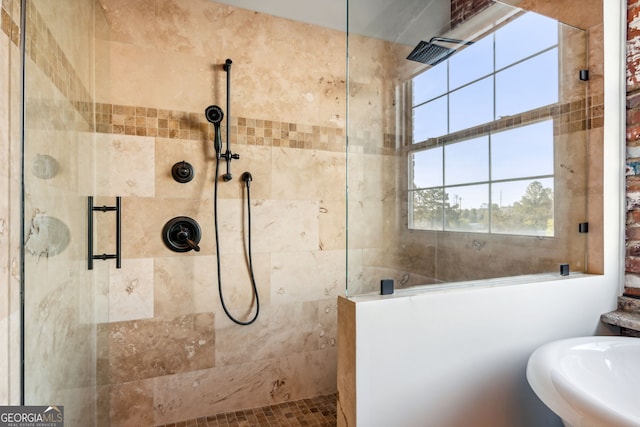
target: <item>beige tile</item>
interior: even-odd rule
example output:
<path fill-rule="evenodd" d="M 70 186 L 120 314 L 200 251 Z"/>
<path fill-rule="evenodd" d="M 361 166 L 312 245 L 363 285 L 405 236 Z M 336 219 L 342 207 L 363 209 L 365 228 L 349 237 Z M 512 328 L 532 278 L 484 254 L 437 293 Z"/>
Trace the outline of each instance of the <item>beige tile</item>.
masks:
<path fill-rule="evenodd" d="M 173 256 L 185 257 L 210 255 L 214 253 L 213 222 L 213 211 L 210 200 L 192 201 L 185 203 L 184 199 L 135 198 L 131 197 L 122 199 L 122 227 L 123 231 L 122 252 L 124 258 L 139 258 Z M 163 229 L 166 223 L 172 219 L 180 216 L 190 217 L 198 222 L 202 231 L 202 238 L 199 245 L 202 251 L 196 253 L 192 251 L 182 253 L 174 252 L 165 246 L 162 237 Z"/>
<path fill-rule="evenodd" d="M 153 197 L 155 193 L 155 166 L 154 139 L 149 137 L 141 137 L 121 135 L 96 134 L 96 154 L 98 161 L 96 172 L 96 196 L 122 196 Z"/>
<path fill-rule="evenodd" d="M 149 426 L 154 425 L 153 413 L 154 403 L 154 393 L 153 380 L 142 380 L 140 381 L 133 381 L 109 386 L 109 417 L 107 423 L 101 424 L 116 427 Z"/>
<path fill-rule="evenodd" d="M 340 249 L 344 250 L 346 247 L 347 227 L 346 223 L 347 219 L 346 204 L 344 200 L 333 201 L 329 200 L 321 200 L 319 220 L 320 248 L 323 250 L 333 250 Z"/>
<path fill-rule="evenodd" d="M 280 304 L 304 301 L 313 301 L 325 298 L 334 297 L 340 294 L 344 286 L 344 281 L 346 274 L 344 252 L 338 249 L 337 251 L 314 251 L 282 252 L 272 254 L 272 280 L 271 301 L 275 304 Z"/>
<path fill-rule="evenodd" d="M 221 315 L 216 315 L 216 366 L 226 366 L 230 368 L 237 363 L 280 358 L 286 357 L 291 354 L 318 350 L 320 346 L 322 329 L 319 325 L 319 307 L 317 301 L 266 306 L 262 309 L 258 321 L 249 327 L 240 329 Z"/>
<path fill-rule="evenodd" d="M 154 423 L 157 425 L 230 411 L 271 404 L 272 400 L 270 393 L 273 383 L 278 379 L 278 362 L 271 360 L 263 360 L 258 362 L 240 363 L 230 367 L 220 368 L 216 367 L 202 370 L 158 377 L 154 381 Z"/>
<path fill-rule="evenodd" d="M 151 0 L 145 0 L 133 2 L 122 0 L 103 0 L 101 3 L 106 19 L 109 23 L 109 36 L 111 40 L 134 44 L 145 45 L 154 38 L 155 34 L 155 1 Z"/>
<path fill-rule="evenodd" d="M 108 317 L 100 319 L 101 322 L 118 322 L 130 320 L 154 318 L 154 259 L 127 259 L 123 261 L 123 268 L 117 269 L 114 262 L 105 265 L 109 268 L 96 271 L 96 286 L 108 295 L 107 301 L 102 305 L 108 307 Z"/>
<path fill-rule="evenodd" d="M 275 200 L 344 200 L 344 188 L 346 180 L 346 161 L 343 153 L 323 152 L 322 151 L 280 148 L 273 151 L 273 180 L 272 195 Z"/>
<path fill-rule="evenodd" d="M 157 258 L 155 266 L 155 316 L 167 319 L 180 315 L 213 311 L 218 316 L 224 316 L 220 301 L 217 276 L 216 256 L 204 256 L 202 257 L 190 257 L 185 259 L 173 257 Z M 245 321 L 245 313 L 249 312 L 247 319 L 252 316 L 254 304 L 252 286 L 245 257 L 237 255 L 221 256 L 222 272 L 221 276 L 223 295 L 228 309 L 239 319 Z M 261 306 L 268 306 L 270 302 L 269 256 L 265 254 L 254 254 L 253 259 L 254 274 Z"/>
<path fill-rule="evenodd" d="M 214 344 L 215 337 L 213 317 L 213 313 L 202 313 L 176 317 L 170 320 L 154 319 L 119 322 L 100 325 L 101 332 L 109 342 L 102 345 L 108 345 L 108 374 L 109 382 L 113 384 L 186 372 L 209 368 L 213 366 Z"/>
<path fill-rule="evenodd" d="M 192 420 L 206 417 L 209 423 L 214 423 L 219 420 L 243 425 L 243 417 L 251 425 L 281 425 L 295 421 L 312 425 L 330 425 L 335 422 L 335 398 L 331 395 L 335 390 L 335 375 L 323 376 L 322 372 L 331 371 L 335 365 L 335 349 L 315 352 L 304 355 L 293 355 L 281 361 L 268 361 L 244 363 L 232 369 L 221 369 L 217 368 L 159 378 L 155 380 L 156 395 L 154 409 L 156 425 L 172 423 L 183 420 Z M 327 396 L 308 395 L 308 391 L 328 389 Z M 245 387 L 220 387 L 219 384 L 245 384 Z M 311 367 L 314 374 L 309 375 L 305 370 Z M 228 411 L 232 411 L 223 416 L 212 417 L 216 414 L 223 414 Z M 250 402 L 258 402 L 254 407 Z"/>

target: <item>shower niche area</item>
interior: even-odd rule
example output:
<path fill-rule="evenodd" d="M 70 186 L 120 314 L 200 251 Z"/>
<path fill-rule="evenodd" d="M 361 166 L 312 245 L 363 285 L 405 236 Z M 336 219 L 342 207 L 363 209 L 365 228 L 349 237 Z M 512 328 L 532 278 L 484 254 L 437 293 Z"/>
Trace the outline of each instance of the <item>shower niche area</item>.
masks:
<path fill-rule="evenodd" d="M 456 9 L 447 2 L 409 2 L 391 5 L 374 18 L 363 13 L 366 1 L 350 0 L 349 5 L 348 57 L 349 61 L 348 88 L 348 295 L 380 293 L 381 279 L 392 279 L 396 290 L 428 285 L 456 284 L 515 276 L 531 276 L 532 281 L 576 272 L 601 273 L 601 184 L 599 152 L 602 138 L 602 75 L 588 65 L 600 54 L 589 46 L 587 31 L 558 21 L 563 16 L 547 17 L 550 8 L 542 2 L 529 12 L 502 2 L 476 1 Z M 519 2 L 525 9 L 533 5 Z"/>

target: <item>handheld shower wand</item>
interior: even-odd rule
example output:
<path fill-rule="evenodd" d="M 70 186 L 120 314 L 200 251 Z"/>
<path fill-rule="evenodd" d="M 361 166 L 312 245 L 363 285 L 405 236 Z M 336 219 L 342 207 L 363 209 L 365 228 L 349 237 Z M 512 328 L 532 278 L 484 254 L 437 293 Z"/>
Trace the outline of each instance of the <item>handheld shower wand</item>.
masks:
<path fill-rule="evenodd" d="M 215 105 L 211 105 L 205 109 L 205 115 L 207 120 L 215 126 L 214 144 L 216 152 L 214 189 L 213 203 L 214 207 L 214 222 L 216 253 L 217 279 L 221 305 L 225 313 L 230 320 L 239 325 L 250 325 L 257 320 L 260 309 L 260 302 L 253 268 L 252 257 L 251 215 L 250 184 L 253 179 L 249 172 L 244 172 L 241 177 L 245 184 L 247 203 L 247 229 L 248 239 L 246 250 L 246 256 L 255 305 L 255 311 L 252 317 L 246 321 L 236 318 L 229 310 L 225 302 L 222 286 L 222 273 L 220 244 L 218 220 L 218 195 L 220 159 L 226 159 L 227 171 L 222 177 L 225 182 L 231 181 L 230 164 L 232 159 L 239 159 L 239 155 L 231 152 L 230 145 L 230 124 L 229 120 L 230 114 L 230 69 L 232 61 L 228 58 L 222 68 L 227 74 L 226 152 L 222 153 L 222 143 L 220 125 L 224 115 L 221 108 Z"/>
<path fill-rule="evenodd" d="M 214 146 L 216 153 L 217 160 L 221 158 L 222 148 L 222 143 L 220 127 L 221 122 L 224 116 L 222 109 L 216 105 L 211 105 L 205 109 L 205 116 L 208 121 L 214 125 Z"/>

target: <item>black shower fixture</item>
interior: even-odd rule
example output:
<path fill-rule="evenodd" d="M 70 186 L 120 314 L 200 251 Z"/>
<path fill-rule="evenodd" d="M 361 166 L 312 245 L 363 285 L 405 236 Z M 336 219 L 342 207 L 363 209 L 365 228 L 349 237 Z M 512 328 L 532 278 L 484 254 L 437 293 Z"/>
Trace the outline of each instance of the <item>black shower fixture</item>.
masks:
<path fill-rule="evenodd" d="M 220 106 L 215 105 L 211 105 L 205 109 L 205 115 L 207 120 L 211 123 L 215 125 L 220 124 L 224 116 L 224 114 Z"/>
<path fill-rule="evenodd" d="M 200 250 L 199 243 L 201 239 L 201 230 L 197 221 L 189 217 L 183 216 L 179 216 L 168 221 L 163 228 L 162 235 L 165 245 L 170 249 L 176 252 L 187 252 L 192 250 L 199 252 Z"/>
<path fill-rule="evenodd" d="M 253 180 L 252 176 L 250 172 L 246 171 L 241 175 L 241 179 L 245 182 L 246 186 L 249 187 L 252 180 Z"/>
<path fill-rule="evenodd" d="M 191 181 L 194 177 L 194 171 L 193 166 L 189 163 L 183 160 L 183 161 L 175 163 L 172 168 L 172 176 L 174 180 L 180 183 L 186 183 Z"/>
<path fill-rule="evenodd" d="M 412 60 L 434 66 L 445 60 L 458 50 L 457 49 L 444 46 L 434 43 L 436 41 L 454 45 L 470 45 L 474 42 L 447 38 L 443 37 L 433 37 L 428 42 L 420 41 L 406 59 Z"/>
<path fill-rule="evenodd" d="M 213 203 L 214 211 L 215 247 L 216 256 L 218 289 L 222 308 L 229 319 L 239 325 L 245 326 L 253 324 L 257 320 L 260 310 L 260 300 L 254 274 L 252 258 L 251 211 L 250 183 L 253 179 L 249 172 L 244 172 L 241 177 L 245 184 L 247 205 L 247 237 L 246 256 L 255 306 L 254 315 L 246 321 L 236 318 L 229 310 L 225 302 L 222 286 L 222 274 L 220 240 L 218 221 L 218 196 L 220 159 L 224 159 L 226 163 L 226 173 L 221 176 L 225 182 L 233 180 L 230 170 L 231 160 L 240 158 L 239 154 L 232 153 L 230 147 L 230 73 L 232 61 L 227 58 L 222 67 L 227 74 L 226 83 L 226 151 L 222 154 L 222 144 L 219 131 L 220 123 L 224 115 L 218 106 L 210 106 L 205 111 L 205 115 L 208 121 L 214 124 L 216 128 L 215 142 L 216 152 L 214 191 Z"/>
<path fill-rule="evenodd" d="M 232 62 L 230 59 L 226 59 L 223 69 L 227 74 L 226 83 L 226 99 L 227 109 L 226 130 L 227 128 L 226 137 L 226 152 L 219 157 L 226 159 L 226 172 L 223 176 L 223 179 L 226 183 L 232 179 L 232 175 L 230 171 L 230 164 L 232 159 L 238 159 L 240 158 L 239 154 L 235 154 L 231 152 L 230 145 L 230 99 L 230 73 Z"/>
<path fill-rule="evenodd" d="M 209 105 L 205 110 L 205 116 L 208 121 L 214 125 L 214 147 L 216 154 L 216 158 L 219 159 L 221 158 L 222 147 L 222 143 L 220 127 L 221 122 L 224 116 L 222 109 L 216 105 Z"/>

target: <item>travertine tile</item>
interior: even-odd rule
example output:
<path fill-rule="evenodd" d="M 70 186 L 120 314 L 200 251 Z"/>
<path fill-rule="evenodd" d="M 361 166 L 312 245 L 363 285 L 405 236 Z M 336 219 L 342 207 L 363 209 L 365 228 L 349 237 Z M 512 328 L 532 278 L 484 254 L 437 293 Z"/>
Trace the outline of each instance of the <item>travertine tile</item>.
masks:
<path fill-rule="evenodd" d="M 216 366 L 227 366 L 230 370 L 236 363 L 287 357 L 291 354 L 301 353 L 318 350 L 320 346 L 323 330 L 319 323 L 319 307 L 316 301 L 265 306 L 261 311 L 259 320 L 249 327 L 240 329 L 222 315 L 216 315 Z M 295 324 L 295 328 L 290 327 Z"/>
<path fill-rule="evenodd" d="M 155 380 L 156 399 L 154 403 L 155 425 L 174 425 L 176 420 L 190 420 L 175 425 L 187 425 L 191 422 L 206 422 L 212 425 L 244 426 L 249 424 L 243 423 L 255 416 L 260 425 L 286 425 L 294 419 L 314 425 L 328 426 L 335 425 L 335 398 L 329 393 L 325 396 L 312 397 L 297 393 L 309 388 L 309 384 L 300 383 L 297 378 L 312 378 L 297 371 L 309 365 L 318 367 L 317 373 L 326 370 L 325 363 L 334 364 L 335 356 L 329 356 L 327 352 L 321 351 L 307 355 L 294 355 L 280 363 L 274 361 L 245 363 L 232 370 L 228 369 L 223 370 L 216 368 L 159 378 Z M 336 379 L 328 377 L 322 378 L 315 378 L 311 381 L 322 388 L 331 388 L 330 383 Z M 244 387 L 219 387 L 218 384 L 248 384 Z M 246 407 L 248 401 L 261 402 L 254 406 L 255 410 Z"/>
<path fill-rule="evenodd" d="M 273 285 L 271 292 L 271 301 L 275 304 L 282 304 L 300 301 L 316 301 L 324 298 L 335 297 L 341 294 L 344 288 L 344 279 L 346 275 L 344 260 L 344 251 L 340 250 L 333 251 L 313 251 L 281 252 L 272 254 L 272 269 L 271 273 Z"/>
<path fill-rule="evenodd" d="M 155 269 L 155 316 L 167 319 L 191 313 L 212 312 L 224 316 L 220 301 L 218 286 L 216 257 L 214 255 L 183 258 L 170 257 L 156 258 Z M 222 255 L 221 260 L 222 272 L 221 276 L 224 299 L 229 310 L 242 320 L 247 311 L 253 312 L 253 289 L 244 257 L 237 255 Z M 261 305 L 268 306 L 270 302 L 269 254 L 255 253 L 253 259 L 254 275 Z"/>
<path fill-rule="evenodd" d="M 200 417 L 218 413 L 243 409 L 250 401 L 252 406 L 261 406 L 271 404 L 272 400 L 270 394 L 273 383 L 278 379 L 278 362 L 273 360 L 263 360 L 257 362 L 241 363 L 228 367 L 216 367 L 208 369 L 158 377 L 154 381 L 154 398 L 153 411 L 155 424 L 161 424 Z"/>
<path fill-rule="evenodd" d="M 299 199 L 306 200 L 344 200 L 344 187 L 346 180 L 346 161 L 343 153 L 337 153 L 294 149 L 282 148 L 273 152 L 273 182 L 272 195 L 274 199 L 281 200 Z"/>
<path fill-rule="evenodd" d="M 153 410 L 154 404 L 154 393 L 153 380 L 139 380 L 110 385 L 108 393 L 109 411 L 108 420 L 101 420 L 102 424 L 97 425 L 108 427 L 150 426 L 154 424 Z"/>
<path fill-rule="evenodd" d="M 142 258 L 140 259 L 128 259 L 124 261 L 124 268 L 119 269 L 115 268 L 115 263 L 105 264 L 106 269 L 97 270 L 96 279 L 96 286 L 103 291 L 104 295 L 108 295 L 108 300 L 104 303 L 108 308 L 108 317 L 98 320 L 102 322 L 118 322 L 131 320 L 146 319 L 154 317 L 154 259 Z"/>
<path fill-rule="evenodd" d="M 347 226 L 346 221 L 346 202 L 343 200 L 322 200 L 320 203 L 319 228 L 319 235 L 320 242 L 319 246 L 321 250 L 333 250 L 340 249 L 344 250 L 346 247 Z"/>
<path fill-rule="evenodd" d="M 154 319 L 119 322 L 100 324 L 101 334 L 108 342 L 99 343 L 108 347 L 108 367 L 109 383 L 114 384 L 209 368 L 213 366 L 214 342 L 215 338 L 213 313 L 202 313 L 182 316 L 169 320 Z"/>
<path fill-rule="evenodd" d="M 96 134 L 96 155 L 99 160 L 96 169 L 96 196 L 122 196 L 151 197 L 155 196 L 155 163 L 154 142 L 153 138 L 122 135 L 112 135 Z"/>

